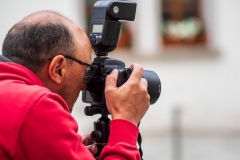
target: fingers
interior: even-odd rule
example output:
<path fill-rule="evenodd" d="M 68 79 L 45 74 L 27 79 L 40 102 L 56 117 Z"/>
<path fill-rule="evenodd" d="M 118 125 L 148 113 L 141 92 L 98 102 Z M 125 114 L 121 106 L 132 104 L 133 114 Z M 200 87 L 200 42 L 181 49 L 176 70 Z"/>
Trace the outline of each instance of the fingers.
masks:
<path fill-rule="evenodd" d="M 98 150 L 96 145 L 90 145 L 85 147 L 87 147 L 87 148 L 93 155 L 97 153 L 97 149 Z"/>
<path fill-rule="evenodd" d="M 115 89 L 116 87 L 118 76 L 118 71 L 119 70 L 115 69 L 110 73 L 112 74 L 109 74 L 106 78 L 106 82 L 104 82 L 108 85 L 105 86 L 105 91 L 112 90 L 110 89 Z"/>
<path fill-rule="evenodd" d="M 138 64 L 132 63 L 134 64 L 131 64 L 132 69 L 133 69 L 130 77 L 129 78 L 130 81 L 135 81 L 133 82 L 137 81 L 140 81 L 142 77 L 142 75 L 144 71 L 142 67 Z"/>
<path fill-rule="evenodd" d="M 144 72 L 143 68 L 138 64 L 133 63 L 132 65 L 131 63 L 132 70 L 133 68 L 131 75 L 128 80 L 129 81 L 135 83 L 141 81 L 143 72 Z M 106 77 L 106 84 L 109 84 L 107 85 L 106 85 L 105 90 L 107 90 L 111 89 L 116 88 L 117 81 L 118 77 L 118 71 L 119 70 L 115 69 Z"/>
<path fill-rule="evenodd" d="M 94 143 L 95 142 L 91 139 L 90 134 L 92 132 L 90 132 L 85 134 L 81 137 L 83 137 L 82 142 L 85 146 L 87 146 Z"/>
<path fill-rule="evenodd" d="M 145 78 L 141 78 L 141 84 L 143 84 L 146 88 L 147 90 L 148 84 L 148 83 L 146 79 Z"/>
<path fill-rule="evenodd" d="M 147 91 L 148 84 L 147 80 L 144 78 L 142 78 L 142 77 L 144 70 L 139 64 L 131 64 L 132 69 L 133 69 L 131 74 L 127 82 L 127 83 L 132 84 L 136 84 L 134 85 L 140 84 L 140 85 L 142 89 L 146 89 Z"/>
<path fill-rule="evenodd" d="M 140 65 L 136 64 L 132 64 L 131 66 L 132 68 L 132 72 L 130 76 L 124 84 L 119 87 L 116 87 L 117 80 L 118 76 L 118 74 L 117 70 L 114 70 L 111 74 L 107 76 L 106 80 L 105 91 L 106 102 L 108 110 L 111 114 L 112 115 L 112 119 L 123 119 L 133 123 L 133 124 L 137 125 L 138 123 L 142 118 L 145 114 L 149 107 L 150 102 L 150 98 L 147 90 L 148 84 L 147 80 L 143 78 L 142 77 L 144 71 L 142 67 Z"/>
<path fill-rule="evenodd" d="M 83 136 L 83 138 L 82 142 L 92 154 L 96 154 L 97 152 L 97 146 L 92 144 L 95 142 L 91 139 L 90 134 L 92 132 L 88 132 L 88 133 L 83 134 L 82 138 Z"/>

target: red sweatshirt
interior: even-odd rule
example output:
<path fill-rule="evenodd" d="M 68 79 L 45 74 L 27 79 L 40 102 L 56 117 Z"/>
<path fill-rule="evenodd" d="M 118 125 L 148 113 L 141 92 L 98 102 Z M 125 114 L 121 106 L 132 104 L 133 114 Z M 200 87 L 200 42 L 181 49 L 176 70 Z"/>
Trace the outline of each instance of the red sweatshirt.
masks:
<path fill-rule="evenodd" d="M 18 64 L 7 62 L 0 62 L 0 160 L 82 160 L 90 160 L 95 159 L 82 143 L 82 137 L 77 133 L 78 129 L 77 123 L 70 114 L 66 102 L 58 95 L 53 93 L 45 87 L 41 81 L 30 71 L 26 68 Z M 100 159 L 110 160 L 119 159 L 140 159 L 139 153 L 136 145 L 136 141 L 138 132 L 138 128 L 128 121 L 120 120 L 113 120 L 110 125 L 110 132 L 109 143 L 102 152 Z"/>

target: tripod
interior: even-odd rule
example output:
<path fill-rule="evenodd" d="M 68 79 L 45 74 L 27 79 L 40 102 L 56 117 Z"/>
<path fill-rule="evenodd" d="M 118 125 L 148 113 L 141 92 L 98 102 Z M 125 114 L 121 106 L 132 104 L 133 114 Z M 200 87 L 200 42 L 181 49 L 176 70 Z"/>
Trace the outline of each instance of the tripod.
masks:
<path fill-rule="evenodd" d="M 90 116 L 92 116 L 96 114 L 101 114 L 101 117 L 96 121 L 94 121 L 94 130 L 92 131 L 90 136 L 96 146 L 97 146 L 98 150 L 96 154 L 94 156 L 96 160 L 98 160 L 101 153 L 105 145 L 107 145 L 109 137 L 110 127 L 110 125 L 109 127 L 111 121 L 108 117 L 109 112 L 108 111 L 106 106 L 92 105 L 90 106 L 85 107 L 84 111 L 85 115 Z"/>
<path fill-rule="evenodd" d="M 110 129 L 110 124 L 111 120 L 108 117 L 109 112 L 106 107 L 107 106 L 101 105 L 103 106 L 96 105 L 93 105 L 85 107 L 84 111 L 85 115 L 90 116 L 92 116 L 96 114 L 101 114 L 101 117 L 96 121 L 94 121 L 94 130 L 92 131 L 90 136 L 93 141 L 94 139 L 94 144 L 97 146 L 98 150 L 96 154 L 94 156 L 96 160 L 98 160 L 101 153 L 105 145 L 107 145 L 109 137 Z M 139 132 L 138 137 L 139 150 L 141 157 L 142 160 L 143 160 L 142 157 L 143 154 L 141 146 L 142 140 L 141 134 Z M 138 125 L 139 126 L 140 122 Z"/>

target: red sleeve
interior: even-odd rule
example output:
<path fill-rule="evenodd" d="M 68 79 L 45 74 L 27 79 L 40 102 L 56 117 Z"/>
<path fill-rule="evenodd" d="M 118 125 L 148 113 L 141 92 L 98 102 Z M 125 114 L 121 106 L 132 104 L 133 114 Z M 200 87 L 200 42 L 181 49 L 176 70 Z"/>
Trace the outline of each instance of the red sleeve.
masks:
<path fill-rule="evenodd" d="M 15 154 L 15 160 L 87 160 L 94 160 L 94 158 L 88 150 L 82 143 L 82 137 L 77 133 L 78 129 L 77 123 L 68 111 L 66 104 L 60 97 L 53 94 L 47 94 L 39 98 L 29 112 L 24 121 L 21 128 L 18 138 L 17 146 Z M 138 133 L 138 128 L 130 122 L 123 120 L 113 120 L 110 125 L 110 132 L 109 143 L 103 150 L 100 158 L 101 160 L 126 159 L 132 159 L 130 160 L 140 159 L 139 152 L 136 146 L 136 142 Z"/>
<path fill-rule="evenodd" d="M 47 94 L 40 98 L 31 109 L 26 117 L 21 129 L 18 140 L 18 145 L 16 149 L 15 159 L 18 160 L 76 160 L 94 160 L 94 157 L 92 155 L 82 143 L 82 137 L 77 134 L 78 127 L 76 122 L 73 118 L 68 111 L 67 106 L 63 100 L 59 97 L 55 95 L 51 94 Z"/>
<path fill-rule="evenodd" d="M 119 120 L 121 119 L 117 120 L 113 120 L 110 125 L 110 135 L 108 145 L 104 147 L 100 157 L 100 160 L 111 160 L 115 159 L 122 160 L 130 160 L 128 159 L 135 160 L 139 160 L 140 158 L 139 150 L 136 146 L 137 139 L 138 133 L 138 128 L 133 124 L 132 123 L 125 120 Z"/>

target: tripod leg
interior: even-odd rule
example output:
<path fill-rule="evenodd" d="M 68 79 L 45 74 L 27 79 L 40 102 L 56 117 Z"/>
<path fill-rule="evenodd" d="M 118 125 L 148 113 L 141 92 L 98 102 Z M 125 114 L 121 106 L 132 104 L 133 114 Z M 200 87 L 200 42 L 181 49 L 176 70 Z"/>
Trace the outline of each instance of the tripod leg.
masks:
<path fill-rule="evenodd" d="M 105 116 L 104 117 L 100 117 L 97 121 L 94 122 L 94 131 L 92 131 L 91 136 L 92 140 L 94 140 L 94 144 L 97 146 L 98 150 L 98 151 L 94 156 L 96 160 L 98 160 L 99 157 L 105 145 L 107 145 L 109 137 L 110 127 L 110 122 L 111 122 L 109 118 Z"/>

